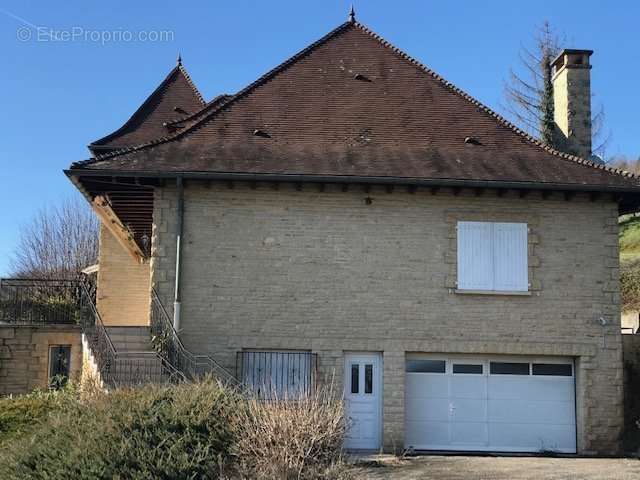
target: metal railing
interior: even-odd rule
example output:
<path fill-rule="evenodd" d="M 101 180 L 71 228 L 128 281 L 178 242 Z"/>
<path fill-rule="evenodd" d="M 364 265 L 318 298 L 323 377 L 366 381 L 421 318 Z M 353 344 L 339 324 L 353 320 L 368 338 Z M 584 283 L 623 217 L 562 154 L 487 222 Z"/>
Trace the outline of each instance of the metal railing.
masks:
<path fill-rule="evenodd" d="M 150 327 L 152 338 L 152 343 L 159 354 L 183 373 L 188 378 L 194 380 L 208 375 L 212 375 L 224 383 L 239 387 L 243 387 L 234 375 L 208 355 L 195 355 L 185 348 L 177 333 L 167 312 L 154 289 L 152 290 Z"/>
<path fill-rule="evenodd" d="M 79 280 L 55 279 L 21 279 L 0 279 L 0 323 L 18 325 L 43 325 L 62 324 L 71 325 L 80 323 L 80 314 L 79 301 L 81 294 Z"/>
<path fill-rule="evenodd" d="M 97 365 L 102 380 L 108 387 L 137 385 L 145 383 L 174 383 L 186 380 L 185 376 L 164 357 L 154 352 L 118 352 L 114 346 L 96 308 L 96 285 L 86 276 L 75 279 L 0 279 L 0 324 L 41 326 L 57 324 L 78 325 L 85 336 Z"/>
<path fill-rule="evenodd" d="M 165 358 L 155 352 L 127 352 L 117 351 L 112 342 L 97 310 L 95 302 L 95 289 L 92 283 L 84 280 L 81 284 L 81 306 L 82 317 L 81 325 L 99 369 L 102 381 L 109 386 L 131 386 L 149 383 L 176 383 L 187 380 L 182 372 Z"/>
<path fill-rule="evenodd" d="M 235 375 L 208 355 L 195 355 L 185 348 L 155 290 L 151 290 L 150 331 L 155 352 L 134 352 L 118 351 L 114 345 L 96 307 L 96 285 L 87 275 L 75 280 L 27 279 L 0 279 L 0 323 L 22 325 L 72 324 L 80 326 L 94 358 L 102 380 L 109 387 L 137 385 L 147 383 L 174 383 L 202 378 L 208 374 L 227 384 L 266 399 L 298 398 L 303 395 L 307 395 L 315 389 L 317 356 L 308 352 L 243 351 L 237 354 Z"/>
<path fill-rule="evenodd" d="M 308 396 L 316 389 L 317 365 L 317 355 L 310 352 L 255 351 L 254 351 L 238 351 L 236 365 L 238 378 L 247 388 L 255 393 L 260 399 L 275 400 L 294 400 Z"/>

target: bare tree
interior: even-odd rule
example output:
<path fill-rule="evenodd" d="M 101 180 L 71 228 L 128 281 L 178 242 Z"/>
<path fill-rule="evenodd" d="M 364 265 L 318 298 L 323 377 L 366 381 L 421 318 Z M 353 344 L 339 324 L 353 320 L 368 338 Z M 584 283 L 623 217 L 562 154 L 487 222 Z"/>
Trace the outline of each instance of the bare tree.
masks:
<path fill-rule="evenodd" d="M 607 162 L 610 166 L 633 173 L 633 174 L 640 175 L 640 157 L 634 160 L 624 155 L 615 155 L 609 158 Z"/>
<path fill-rule="evenodd" d="M 69 278 L 75 276 L 84 268 L 95 263 L 97 259 L 99 222 L 87 204 L 79 199 L 67 199 L 56 205 L 49 205 L 39 211 L 28 223 L 21 227 L 19 242 L 11 262 L 13 275 L 21 277 L 42 278 Z"/>
<path fill-rule="evenodd" d="M 552 72 L 551 62 L 557 57 L 562 49 L 562 44 L 566 42 L 566 37 L 560 34 L 553 29 L 548 21 L 545 21 L 534 36 L 534 45 L 532 49 L 522 46 L 519 56 L 520 60 L 520 71 L 510 70 L 509 81 L 504 84 L 504 93 L 506 102 L 505 109 L 512 118 L 521 128 L 554 148 L 558 148 L 554 118 L 554 110 Z M 605 116 L 604 108 L 601 104 L 592 116 L 592 136 L 593 152 L 604 158 L 605 150 L 611 135 L 606 131 L 604 126 Z"/>

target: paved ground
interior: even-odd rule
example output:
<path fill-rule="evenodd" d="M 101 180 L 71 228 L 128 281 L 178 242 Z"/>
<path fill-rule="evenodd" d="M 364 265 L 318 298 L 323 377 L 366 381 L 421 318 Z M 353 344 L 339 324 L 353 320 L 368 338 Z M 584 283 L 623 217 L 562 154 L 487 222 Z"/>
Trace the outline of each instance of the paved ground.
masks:
<path fill-rule="evenodd" d="M 382 456 L 378 458 L 370 457 L 367 463 L 358 467 L 356 476 L 357 480 L 427 480 L 431 479 L 444 480 L 640 480 L 640 459 L 599 459 L 577 458 L 513 457 L 426 456 L 412 457 L 400 460 L 390 456 Z"/>

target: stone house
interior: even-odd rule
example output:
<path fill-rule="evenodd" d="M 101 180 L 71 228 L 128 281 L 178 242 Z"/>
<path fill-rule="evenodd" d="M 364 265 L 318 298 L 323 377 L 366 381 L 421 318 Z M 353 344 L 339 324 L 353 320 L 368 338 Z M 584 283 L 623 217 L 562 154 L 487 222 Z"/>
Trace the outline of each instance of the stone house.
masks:
<path fill-rule="evenodd" d="M 637 178 L 592 161 L 590 139 L 590 50 L 564 50 L 554 62 L 555 119 L 570 155 L 545 146 L 349 16 L 349 20 L 235 94 L 204 101 L 180 62 L 120 130 L 88 146 L 94 156 L 64 171 L 102 218 L 97 303 L 102 321 L 122 350 L 141 349 L 158 314 L 170 318 L 185 350 L 210 359 L 261 395 L 303 394 L 315 386 L 334 380 L 344 391 L 350 424 L 347 448 L 527 452 L 555 451 L 584 454 L 611 454 L 619 451 L 623 419 L 623 385 L 617 226 L 618 215 L 638 209 L 640 189 Z"/>

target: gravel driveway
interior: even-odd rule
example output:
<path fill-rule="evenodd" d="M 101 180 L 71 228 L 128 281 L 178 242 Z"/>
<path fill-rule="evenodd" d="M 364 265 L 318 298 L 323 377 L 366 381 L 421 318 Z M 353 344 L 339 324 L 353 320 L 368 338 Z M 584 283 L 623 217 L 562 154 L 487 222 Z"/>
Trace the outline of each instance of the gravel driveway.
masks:
<path fill-rule="evenodd" d="M 366 462 L 357 468 L 356 479 L 361 480 L 422 480 L 427 479 L 450 480 L 570 480 L 640 480 L 640 460 L 634 459 L 551 458 L 543 457 L 479 457 L 457 456 L 428 456 L 412 457 L 401 460 L 388 456 L 381 456 L 375 461 Z"/>

